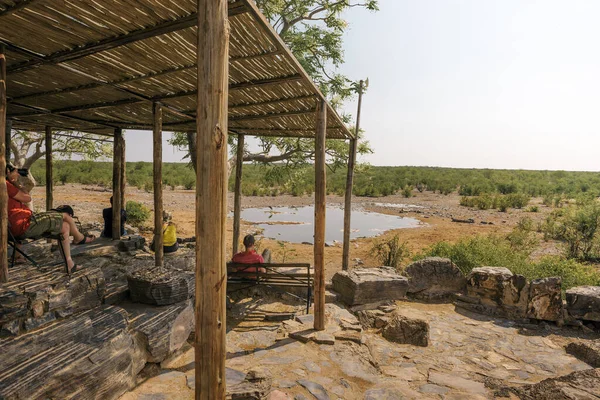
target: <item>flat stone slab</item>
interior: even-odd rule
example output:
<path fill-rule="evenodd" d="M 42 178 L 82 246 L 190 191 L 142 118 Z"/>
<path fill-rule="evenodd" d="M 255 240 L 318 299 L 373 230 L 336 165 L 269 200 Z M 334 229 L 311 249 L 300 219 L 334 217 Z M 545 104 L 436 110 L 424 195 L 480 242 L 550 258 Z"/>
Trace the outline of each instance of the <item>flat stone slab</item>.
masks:
<path fill-rule="evenodd" d="M 592 400 L 600 398 L 600 369 L 596 368 L 582 371 L 577 371 L 567 375 L 555 378 L 550 378 L 535 384 L 523 386 L 519 388 L 506 388 L 512 392 L 516 393 L 519 398 L 526 400 L 554 400 L 573 399 Z"/>
<path fill-rule="evenodd" d="M 105 308 L 84 312 L 67 320 L 59 321 L 45 327 L 34 334 L 24 335 L 14 339 L 0 340 L 0 352 L 3 356 L 3 361 L 0 367 L 0 398 L 9 399 L 55 398 L 64 399 L 73 397 L 90 398 L 115 399 L 134 386 L 137 373 L 144 367 L 146 361 L 144 352 L 129 331 L 128 326 L 127 313 L 121 308 L 110 306 Z"/>
<path fill-rule="evenodd" d="M 408 286 L 408 279 L 398 274 L 393 268 L 385 267 L 378 268 L 357 268 L 350 271 L 345 271 L 337 272 L 332 279 L 334 289 L 339 295 L 340 300 L 346 304 L 351 306 L 379 302 L 379 301 L 405 299 Z"/>
<path fill-rule="evenodd" d="M 430 370 L 428 380 L 430 383 L 455 389 L 467 393 L 471 393 L 486 394 L 487 392 L 483 383 L 451 374 L 441 373 L 436 371 Z"/>
<path fill-rule="evenodd" d="M 584 320 L 595 321 L 600 321 L 600 286 L 582 286 L 569 289 L 566 291 L 567 311 L 572 317 Z"/>

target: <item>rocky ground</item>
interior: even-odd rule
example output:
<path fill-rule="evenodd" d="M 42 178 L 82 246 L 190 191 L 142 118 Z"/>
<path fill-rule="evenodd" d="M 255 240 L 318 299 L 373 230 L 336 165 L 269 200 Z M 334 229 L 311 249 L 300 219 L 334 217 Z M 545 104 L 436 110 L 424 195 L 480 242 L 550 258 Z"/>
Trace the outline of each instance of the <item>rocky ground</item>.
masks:
<path fill-rule="evenodd" d="M 320 344 L 313 341 L 307 343 L 285 336 L 286 332 L 310 329 L 296 322 L 270 323 L 252 322 L 249 316 L 243 317 L 240 308 L 247 310 L 248 304 L 235 303 L 232 313 L 241 319 L 231 318 L 227 335 L 227 385 L 232 388 L 243 382 L 248 373 L 257 374 L 264 379 L 265 395 L 270 393 L 271 399 L 466 399 L 518 398 L 506 388 L 528 387 L 545 379 L 591 369 L 589 365 L 566 353 L 563 346 L 579 337 L 597 337 L 577 330 L 547 325 L 528 325 L 456 310 L 450 304 L 424 304 L 400 301 L 394 304 L 404 312 L 412 312 L 427 320 L 430 327 L 430 344 L 425 347 L 390 342 L 373 329 L 357 332 L 357 319 L 339 304 L 327 304 L 328 323 L 326 332 L 332 333 L 348 328 L 346 332 L 353 332 L 343 339 L 336 333 L 334 343 Z M 161 364 L 163 371 L 124 396 L 120 400 L 165 399 L 194 399 L 194 349 L 189 345 L 180 354 Z M 252 306 L 255 314 L 261 310 L 263 304 L 281 304 L 282 299 L 263 294 L 255 294 Z M 591 399 L 600 397 L 600 388 L 589 394 Z M 297 321 L 310 323 L 310 316 L 300 316 Z"/>

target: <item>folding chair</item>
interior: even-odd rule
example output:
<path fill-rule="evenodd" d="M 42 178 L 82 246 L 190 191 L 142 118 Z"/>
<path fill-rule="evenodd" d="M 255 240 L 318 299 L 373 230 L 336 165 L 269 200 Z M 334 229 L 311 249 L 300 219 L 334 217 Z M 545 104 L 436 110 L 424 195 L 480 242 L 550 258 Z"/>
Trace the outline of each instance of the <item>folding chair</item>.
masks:
<path fill-rule="evenodd" d="M 13 249 L 10 265 L 10 269 L 14 266 L 17 252 L 23 256 L 28 261 L 37 268 L 39 269 L 40 265 L 31 257 L 24 252 L 20 247 L 20 245 L 24 244 L 25 240 L 29 240 L 32 242 L 43 239 L 53 239 L 58 241 L 58 246 L 65 268 L 65 272 L 69 273 L 67 260 L 64 251 L 63 243 L 62 242 L 63 238 L 62 234 L 55 235 L 48 233 L 36 238 L 29 238 L 15 237 L 12 233 L 10 229 L 10 222 L 8 225 L 8 243 Z M 33 214 L 31 218 L 35 218 Z"/>

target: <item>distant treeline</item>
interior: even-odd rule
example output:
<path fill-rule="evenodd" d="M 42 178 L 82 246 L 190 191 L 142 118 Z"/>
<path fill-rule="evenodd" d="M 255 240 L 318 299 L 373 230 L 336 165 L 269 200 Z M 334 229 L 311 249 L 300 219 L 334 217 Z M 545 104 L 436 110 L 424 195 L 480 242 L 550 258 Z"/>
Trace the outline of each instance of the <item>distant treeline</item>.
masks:
<path fill-rule="evenodd" d="M 408 197 L 413 190 L 434 192 L 448 194 L 456 191 L 463 196 L 478 196 L 486 194 L 502 194 L 521 193 L 528 196 L 537 197 L 556 195 L 563 195 L 573 198 L 583 193 L 589 196 L 600 196 L 600 173 L 588 172 L 469 169 L 464 169 L 433 167 L 362 167 L 355 172 L 353 194 L 360 196 L 378 197 L 402 192 Z M 311 194 L 314 190 L 314 169 L 310 166 L 293 169 L 278 167 L 246 164 L 243 171 L 242 190 L 244 195 L 265 196 L 273 196 L 285 193 L 295 195 Z M 112 162 L 70 161 L 61 160 L 54 163 L 54 179 L 56 184 L 73 183 L 111 185 L 112 175 Z M 166 187 L 190 189 L 195 188 L 195 173 L 186 163 L 163 163 L 163 182 Z M 126 171 L 128 184 L 150 191 L 152 190 L 152 162 L 128 162 Z M 327 170 L 327 191 L 331 194 L 344 194 L 346 180 L 346 169 Z M 33 165 L 32 172 L 38 183 L 45 184 L 45 165 L 43 160 Z M 229 179 L 229 189 L 233 190 L 235 171 Z"/>

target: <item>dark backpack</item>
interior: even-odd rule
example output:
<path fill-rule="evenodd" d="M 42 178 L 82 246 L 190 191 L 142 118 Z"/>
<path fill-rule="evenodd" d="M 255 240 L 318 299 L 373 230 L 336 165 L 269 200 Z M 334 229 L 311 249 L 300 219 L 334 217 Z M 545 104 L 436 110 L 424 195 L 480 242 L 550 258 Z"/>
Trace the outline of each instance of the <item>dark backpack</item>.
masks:
<path fill-rule="evenodd" d="M 68 205 L 61 205 L 57 207 L 52 210 L 55 211 L 62 213 L 66 213 L 72 217 L 74 217 L 74 211 L 72 207 Z"/>

